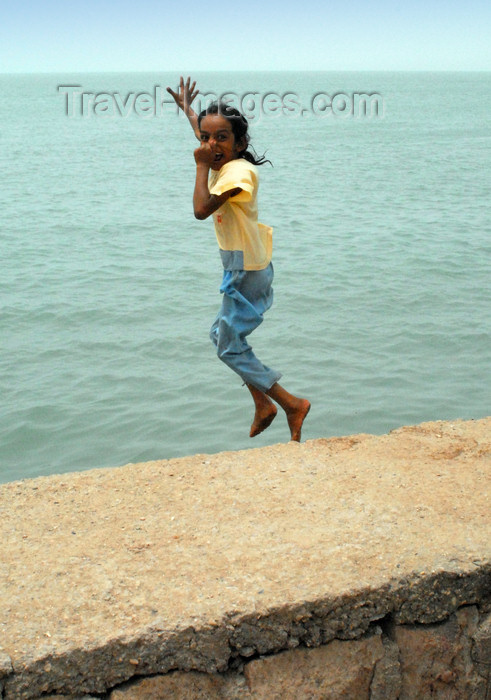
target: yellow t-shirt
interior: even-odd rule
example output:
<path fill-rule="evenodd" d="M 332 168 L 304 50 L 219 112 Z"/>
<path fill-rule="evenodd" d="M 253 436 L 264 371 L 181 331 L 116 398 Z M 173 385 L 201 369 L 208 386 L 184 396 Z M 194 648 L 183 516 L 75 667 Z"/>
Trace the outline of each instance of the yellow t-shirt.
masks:
<path fill-rule="evenodd" d="M 210 194 L 219 195 L 231 189 L 238 188 L 242 190 L 238 195 L 231 197 L 217 210 L 213 214 L 216 235 L 224 268 L 228 270 L 261 270 L 268 266 L 272 257 L 272 228 L 257 221 L 257 193 L 259 176 L 256 166 L 243 158 L 239 158 L 228 162 L 218 171 L 210 170 L 209 183 Z"/>

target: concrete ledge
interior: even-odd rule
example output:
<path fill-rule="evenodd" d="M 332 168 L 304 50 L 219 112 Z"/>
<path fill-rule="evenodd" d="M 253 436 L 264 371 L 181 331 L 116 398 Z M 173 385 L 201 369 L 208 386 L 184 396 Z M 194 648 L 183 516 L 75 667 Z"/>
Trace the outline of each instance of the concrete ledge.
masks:
<path fill-rule="evenodd" d="M 345 693 L 346 698 L 410 698 L 403 681 L 412 665 L 411 626 L 427 625 L 426 630 L 444 629 L 443 639 L 453 635 L 462 648 L 463 670 L 474 649 L 475 670 L 456 672 L 455 654 L 438 682 L 454 688 L 474 677 L 475 697 L 485 697 L 490 662 L 491 536 L 490 505 L 491 417 L 475 421 L 437 422 L 402 428 L 384 436 L 359 435 L 149 463 L 10 483 L 0 487 L 0 689 L 5 700 L 38 698 L 50 694 L 72 697 L 137 692 L 134 698 L 276 697 L 264 677 L 280 679 L 285 670 L 326 665 L 310 652 L 337 657 L 343 641 L 358 645 L 353 657 L 366 659 L 358 689 Z M 124 682 L 157 683 L 150 675 L 158 675 L 178 690 L 132 691 Z M 312 694 L 298 679 L 296 697 L 332 697 Z M 387 688 L 396 665 L 399 669 L 392 696 Z"/>

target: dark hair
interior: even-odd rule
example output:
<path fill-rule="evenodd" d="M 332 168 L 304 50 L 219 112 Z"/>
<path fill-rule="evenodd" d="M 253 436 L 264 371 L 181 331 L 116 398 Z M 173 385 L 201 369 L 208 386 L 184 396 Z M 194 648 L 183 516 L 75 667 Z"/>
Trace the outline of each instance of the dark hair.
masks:
<path fill-rule="evenodd" d="M 229 105 L 225 102 L 216 102 L 216 100 L 198 114 L 198 127 L 200 127 L 202 119 L 208 115 L 218 114 L 226 118 L 231 125 L 233 134 L 236 142 L 241 140 L 245 141 L 246 146 L 243 150 L 239 152 L 239 158 L 243 158 L 256 165 L 261 165 L 267 162 L 272 165 L 271 161 L 264 156 L 266 155 L 258 156 L 254 149 L 250 144 L 250 136 L 248 132 L 248 120 L 237 109 Z"/>

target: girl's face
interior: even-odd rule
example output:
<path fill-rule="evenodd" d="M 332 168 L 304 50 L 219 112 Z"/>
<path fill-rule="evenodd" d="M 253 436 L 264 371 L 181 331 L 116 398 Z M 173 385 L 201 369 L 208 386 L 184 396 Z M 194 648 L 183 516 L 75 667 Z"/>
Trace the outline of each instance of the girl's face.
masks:
<path fill-rule="evenodd" d="M 200 139 L 202 144 L 209 144 L 213 155 L 210 167 L 214 170 L 219 170 L 226 163 L 234 159 L 238 158 L 241 150 L 240 145 L 236 143 L 231 124 L 225 117 L 219 114 L 208 114 L 201 120 L 200 129 Z"/>

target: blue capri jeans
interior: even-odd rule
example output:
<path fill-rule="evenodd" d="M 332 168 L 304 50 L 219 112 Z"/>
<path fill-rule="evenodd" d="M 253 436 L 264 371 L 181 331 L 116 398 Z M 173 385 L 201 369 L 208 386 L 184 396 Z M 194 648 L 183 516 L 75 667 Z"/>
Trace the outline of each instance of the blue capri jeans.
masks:
<path fill-rule="evenodd" d="M 272 263 L 266 269 L 257 271 L 224 271 L 220 292 L 223 294 L 222 306 L 210 331 L 210 338 L 216 347 L 218 357 L 241 377 L 245 383 L 250 384 L 264 392 L 271 388 L 281 377 L 282 374 L 263 365 L 254 354 L 245 338 L 263 322 L 263 313 L 270 308 L 273 302 L 273 293 L 272 284 L 274 273 Z"/>

